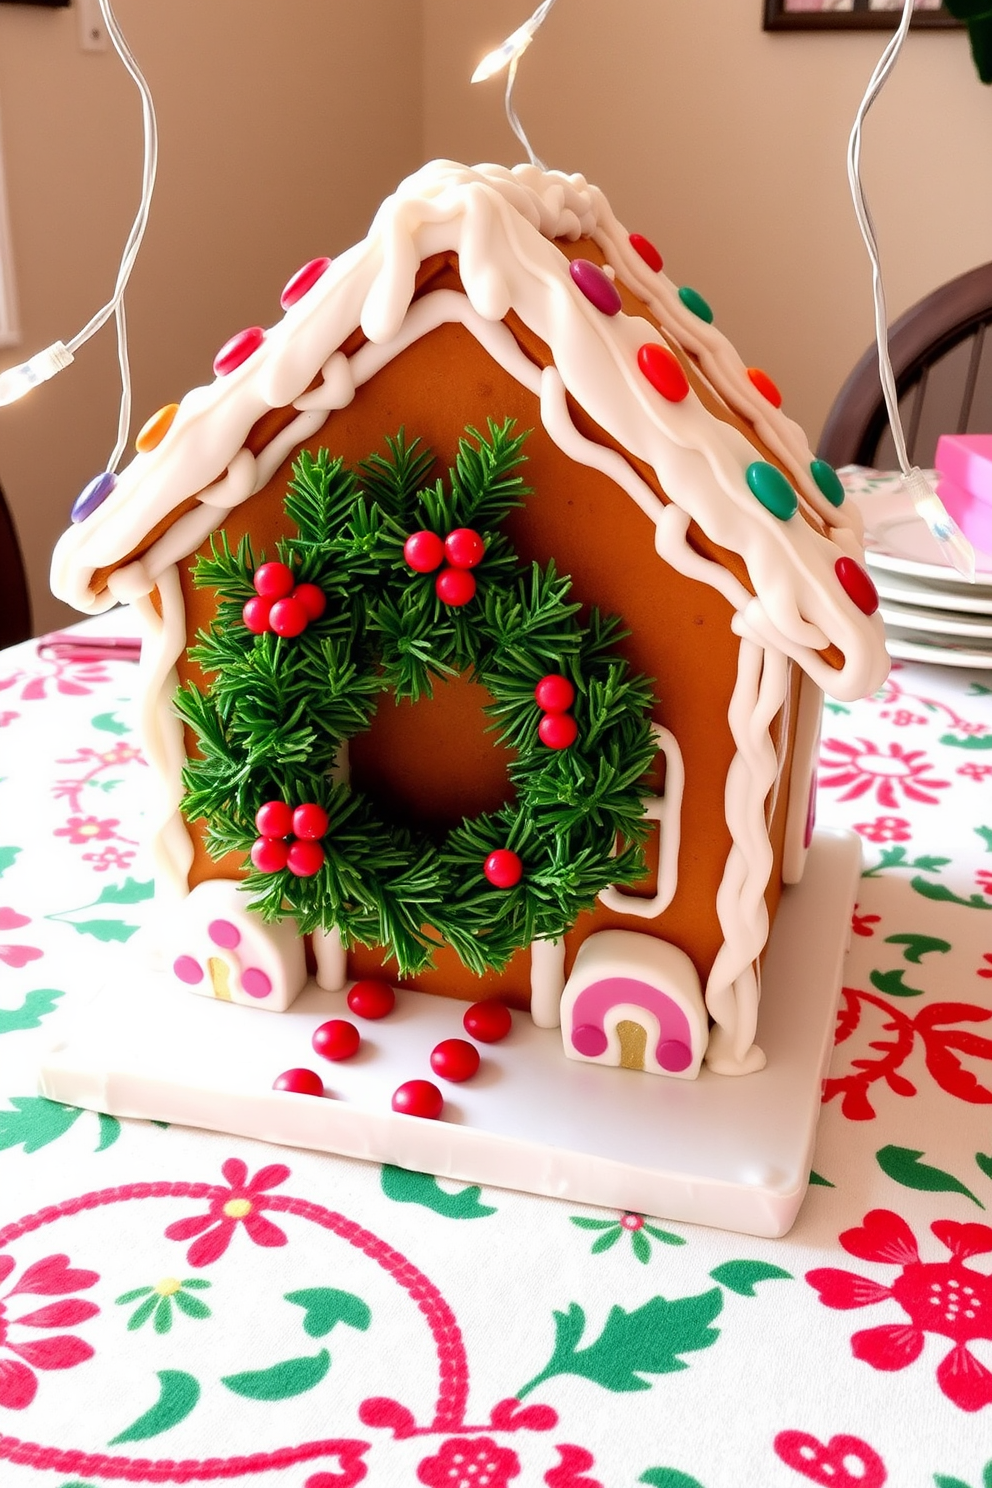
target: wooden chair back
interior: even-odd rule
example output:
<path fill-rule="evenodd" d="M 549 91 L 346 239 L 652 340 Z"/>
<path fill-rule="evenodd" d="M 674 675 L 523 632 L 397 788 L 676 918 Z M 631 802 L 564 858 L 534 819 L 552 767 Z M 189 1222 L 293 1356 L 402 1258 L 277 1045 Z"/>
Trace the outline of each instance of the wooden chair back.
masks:
<path fill-rule="evenodd" d="M 909 309 L 891 326 L 889 348 L 910 461 L 922 468 L 932 468 L 937 440 L 945 433 L 992 433 L 992 262 L 972 269 L 934 291 Z M 818 447 L 819 456 L 835 466 L 854 464 L 896 470 L 898 466 L 878 374 L 877 351 L 873 343 L 852 371 L 829 412 Z"/>
<path fill-rule="evenodd" d="M 0 490 L 0 648 L 25 640 L 32 634 L 32 622 L 26 574 L 16 531 L 2 490 Z"/>

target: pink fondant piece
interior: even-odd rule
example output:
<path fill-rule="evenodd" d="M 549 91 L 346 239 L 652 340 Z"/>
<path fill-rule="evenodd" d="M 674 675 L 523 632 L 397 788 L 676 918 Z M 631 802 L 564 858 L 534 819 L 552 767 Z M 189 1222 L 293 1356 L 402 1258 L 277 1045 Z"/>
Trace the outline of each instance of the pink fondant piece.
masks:
<path fill-rule="evenodd" d="M 691 1063 L 693 1039 L 688 1019 L 684 1011 L 668 994 L 647 982 L 633 977 L 618 976 L 600 979 L 584 989 L 577 997 L 572 1012 L 573 1029 L 572 1042 L 578 1052 L 595 1059 L 607 1046 L 604 1024 L 607 1014 L 618 1005 L 625 1004 L 640 1007 L 653 1014 L 659 1024 L 659 1037 L 655 1056 L 659 1065 L 670 1070 L 684 1069 Z M 666 1057 L 677 1060 L 683 1056 L 674 1050 L 673 1045 L 682 1045 L 690 1052 L 684 1063 L 665 1063 L 662 1053 L 667 1048 L 672 1050 Z"/>
<path fill-rule="evenodd" d="M 235 949 L 241 941 L 241 933 L 233 923 L 224 919 L 215 919 L 208 925 L 208 935 L 212 942 L 219 947 L 226 949 Z"/>
<path fill-rule="evenodd" d="M 261 999 L 269 996 L 272 990 L 272 982 L 268 975 L 258 967 L 249 967 L 242 973 L 241 982 L 243 990 L 251 997 Z"/>
<path fill-rule="evenodd" d="M 181 955 L 173 962 L 173 971 L 177 978 L 188 985 L 195 985 L 201 982 L 204 976 L 203 967 L 190 955 Z"/>
<path fill-rule="evenodd" d="M 663 1069 L 672 1072 L 679 1072 L 689 1067 L 692 1061 L 692 1051 L 690 1046 L 680 1040 L 670 1039 L 659 1044 L 656 1057 L 659 1064 Z"/>

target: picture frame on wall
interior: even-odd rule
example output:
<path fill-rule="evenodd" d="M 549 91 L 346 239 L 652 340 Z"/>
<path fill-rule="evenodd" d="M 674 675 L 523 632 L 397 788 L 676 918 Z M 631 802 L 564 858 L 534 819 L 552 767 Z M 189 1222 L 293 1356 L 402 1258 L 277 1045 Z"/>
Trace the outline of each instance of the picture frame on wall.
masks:
<path fill-rule="evenodd" d="M 902 14 L 903 0 L 765 0 L 763 28 L 768 31 L 787 30 L 896 29 Z M 961 26 L 938 0 L 915 0 L 914 27 L 944 28 Z"/>

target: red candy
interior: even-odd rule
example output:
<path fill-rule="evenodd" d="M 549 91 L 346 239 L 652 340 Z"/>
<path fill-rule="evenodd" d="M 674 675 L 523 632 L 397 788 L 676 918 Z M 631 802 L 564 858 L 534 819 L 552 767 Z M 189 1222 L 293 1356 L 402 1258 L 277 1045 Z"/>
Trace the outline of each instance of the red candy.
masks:
<path fill-rule="evenodd" d="M 511 888 L 521 881 L 523 873 L 523 866 L 518 854 L 508 849 L 497 849 L 488 856 L 483 866 L 483 872 L 488 881 L 496 887 L 504 889 Z"/>
<path fill-rule="evenodd" d="M 262 837 L 279 838 L 289 836 L 294 830 L 294 814 L 290 806 L 282 800 L 272 800 L 259 807 L 255 817 L 255 825 Z"/>
<path fill-rule="evenodd" d="M 324 849 L 318 842 L 305 840 L 295 840 L 288 845 L 286 867 L 297 877 L 310 877 L 319 872 L 325 861 Z"/>
<path fill-rule="evenodd" d="M 278 600 L 273 604 L 269 613 L 269 628 L 283 638 L 292 638 L 300 634 L 307 628 L 308 622 L 307 612 L 299 600 L 292 595 Z"/>
<path fill-rule="evenodd" d="M 314 1096 L 323 1096 L 324 1092 L 323 1082 L 318 1074 L 306 1068 L 294 1068 L 281 1073 L 273 1083 L 272 1089 Z"/>
<path fill-rule="evenodd" d="M 853 559 L 845 555 L 835 562 L 835 572 L 842 587 L 855 605 L 867 616 L 874 614 L 879 607 L 879 597 L 873 581 L 864 569 Z"/>
<path fill-rule="evenodd" d="M 383 981 L 369 978 L 356 982 L 347 994 L 348 1007 L 357 1016 L 370 1020 L 377 1020 L 389 1015 L 395 1004 L 395 994 L 391 986 Z"/>
<path fill-rule="evenodd" d="M 553 749 L 564 749 L 570 747 L 575 741 L 578 735 L 578 726 L 570 713 L 549 713 L 540 720 L 538 727 L 538 734 L 541 741 L 546 747 Z"/>
<path fill-rule="evenodd" d="M 678 359 L 668 348 L 656 343 L 646 343 L 638 350 L 638 366 L 647 380 L 667 401 L 679 402 L 685 399 L 689 391 L 688 379 Z"/>
<path fill-rule="evenodd" d="M 326 607 L 326 597 L 324 593 L 317 585 L 305 583 L 296 586 L 293 590 L 291 596 L 304 610 L 308 621 L 314 621 L 320 618 Z"/>
<path fill-rule="evenodd" d="M 321 838 L 328 832 L 329 820 L 326 812 L 318 803 L 303 803 L 291 813 L 291 824 L 284 835 L 289 835 L 290 831 L 298 838 L 309 840 L 316 840 Z"/>
<path fill-rule="evenodd" d="M 435 589 L 439 599 L 444 603 L 452 607 L 462 607 L 472 599 L 476 592 L 476 581 L 470 570 L 463 568 L 451 567 L 443 570 L 435 581 Z"/>
<path fill-rule="evenodd" d="M 575 687 L 566 677 L 556 674 L 549 674 L 540 680 L 535 689 L 535 698 L 539 708 L 548 713 L 565 713 L 571 708 L 575 700 Z"/>
<path fill-rule="evenodd" d="M 419 573 L 429 573 L 438 568 L 444 560 L 445 550 L 443 541 L 435 532 L 422 530 L 409 535 L 404 545 L 404 558 L 409 567 Z"/>
<path fill-rule="evenodd" d="M 342 1019 L 332 1019 L 320 1025 L 315 1031 L 312 1037 L 312 1046 L 315 1052 L 330 1061 L 342 1061 L 351 1058 L 357 1051 L 362 1040 L 358 1029 L 353 1023 Z"/>
<path fill-rule="evenodd" d="M 512 1017 L 510 1011 L 503 1003 L 496 1000 L 488 1000 L 471 1005 L 463 1015 L 463 1028 L 473 1038 L 484 1043 L 494 1043 L 502 1040 L 510 1031 L 512 1024 Z"/>
<path fill-rule="evenodd" d="M 270 613 L 273 601 L 267 597 L 256 595 L 247 601 L 243 607 L 242 614 L 243 621 L 247 629 L 255 634 L 262 634 L 270 631 Z"/>
<path fill-rule="evenodd" d="M 280 304 L 283 310 L 287 310 L 308 292 L 331 264 L 330 257 L 319 257 L 310 261 L 299 269 L 286 284 L 280 297 Z"/>
<path fill-rule="evenodd" d="M 399 1113 L 429 1119 L 437 1119 L 441 1114 L 443 1107 L 443 1097 L 439 1089 L 429 1081 L 415 1079 L 406 1082 L 397 1088 L 392 1097 L 391 1105 L 393 1110 Z"/>
<path fill-rule="evenodd" d="M 774 407 L 779 408 L 782 403 L 782 396 L 777 386 L 768 374 L 758 367 L 748 367 L 747 372 L 748 377 L 754 386 Z"/>
<path fill-rule="evenodd" d="M 444 540 L 444 553 L 450 565 L 459 569 L 471 569 L 481 561 L 485 553 L 485 544 L 477 532 L 469 528 L 456 528 L 451 531 Z"/>
<path fill-rule="evenodd" d="M 646 264 L 655 272 L 660 272 L 663 267 L 663 260 L 661 254 L 650 240 L 638 233 L 630 233 L 629 238 L 631 245 Z"/>
<path fill-rule="evenodd" d="M 289 846 L 282 838 L 272 838 L 263 836 L 258 838 L 251 848 L 250 857 L 255 868 L 262 873 L 275 873 L 287 867 Z"/>
<path fill-rule="evenodd" d="M 469 1079 L 478 1071 L 480 1060 L 479 1052 L 474 1045 L 465 1040 L 457 1038 L 449 1038 L 439 1043 L 433 1050 L 430 1057 L 431 1069 L 440 1077 L 455 1083 L 459 1083 Z"/>
<path fill-rule="evenodd" d="M 265 334 L 263 328 L 254 326 L 237 333 L 220 349 L 214 359 L 213 370 L 217 377 L 228 375 L 250 357 L 262 343 Z"/>
<path fill-rule="evenodd" d="M 286 564 L 276 561 L 263 563 L 254 573 L 253 582 L 257 594 L 274 601 L 288 596 L 293 590 L 295 581 L 292 571 Z"/>

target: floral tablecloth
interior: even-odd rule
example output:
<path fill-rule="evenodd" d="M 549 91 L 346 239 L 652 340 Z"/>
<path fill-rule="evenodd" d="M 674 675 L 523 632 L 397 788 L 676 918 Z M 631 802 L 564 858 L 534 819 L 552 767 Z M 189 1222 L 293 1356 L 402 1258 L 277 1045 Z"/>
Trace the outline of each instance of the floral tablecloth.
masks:
<path fill-rule="evenodd" d="M 33 1068 L 86 970 L 109 965 L 150 914 L 154 884 L 139 838 L 146 769 L 135 741 L 130 663 L 41 659 L 30 643 L 0 654 L 0 1486 L 94 1488 L 105 1483 L 234 1483 L 240 1488 L 341 1488 L 361 1482 L 405 1488 L 799 1488 L 804 1481 L 839 1488 L 990 1488 L 992 1451 L 992 674 L 897 665 L 880 694 L 858 705 L 828 704 L 823 730 L 819 820 L 856 828 L 866 859 L 809 1195 L 788 1237 L 768 1242 L 632 1213 L 607 1212 L 153 1122 L 125 1121 L 49 1102 L 36 1094 Z"/>

